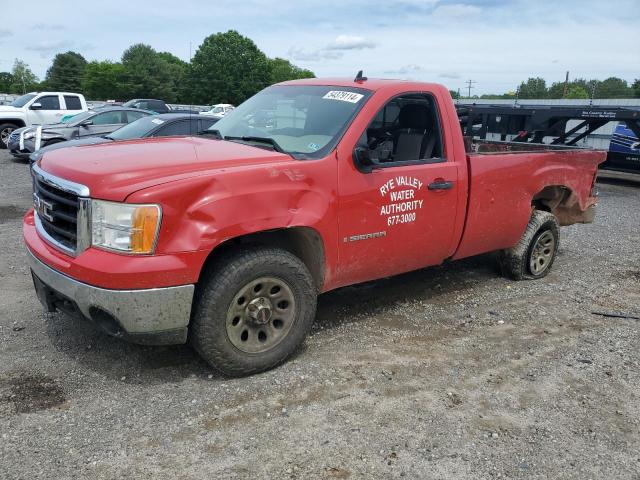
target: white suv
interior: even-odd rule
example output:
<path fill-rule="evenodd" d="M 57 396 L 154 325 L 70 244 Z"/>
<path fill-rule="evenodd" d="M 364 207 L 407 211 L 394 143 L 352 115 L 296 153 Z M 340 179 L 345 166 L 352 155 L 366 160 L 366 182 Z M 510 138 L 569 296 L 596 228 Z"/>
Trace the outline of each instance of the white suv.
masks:
<path fill-rule="evenodd" d="M 200 112 L 202 115 L 211 116 L 219 118 L 223 117 L 230 112 L 236 108 L 232 105 L 228 104 L 217 104 L 212 106 L 210 110 L 202 112 Z"/>
<path fill-rule="evenodd" d="M 84 96 L 76 93 L 58 92 L 32 92 L 15 99 L 9 106 L 0 106 L 0 148 L 6 148 L 11 132 L 16 129 L 27 126 L 58 123 L 65 117 L 71 116 L 88 110 Z"/>

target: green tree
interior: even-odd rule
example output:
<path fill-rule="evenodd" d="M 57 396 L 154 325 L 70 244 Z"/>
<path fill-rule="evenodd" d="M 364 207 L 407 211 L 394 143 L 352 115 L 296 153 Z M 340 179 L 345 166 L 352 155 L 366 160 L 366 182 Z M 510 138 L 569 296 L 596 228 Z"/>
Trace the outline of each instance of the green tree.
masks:
<path fill-rule="evenodd" d="M 565 82 L 554 82 L 548 90 L 547 97 L 553 99 L 570 98 L 590 98 L 593 85 L 598 83 L 597 79 L 588 81 L 584 79 L 578 78 L 567 83 L 566 88 L 566 94 L 565 91 Z M 582 89 L 587 95 L 587 97 L 570 97 L 569 92 L 573 89 L 575 94 L 580 94 L 578 89 Z"/>
<path fill-rule="evenodd" d="M 13 81 L 10 87 L 10 93 L 19 93 L 23 94 L 29 91 L 37 90 L 39 83 L 37 76 L 32 72 L 28 65 L 24 61 L 17 59 L 15 60 L 12 72 Z"/>
<path fill-rule="evenodd" d="M 640 79 L 636 79 L 632 85 L 632 88 L 634 92 L 634 96 L 638 98 L 640 98 Z"/>
<path fill-rule="evenodd" d="M 534 78 L 530 77 L 526 82 L 522 82 L 519 87 L 519 98 L 526 99 L 541 99 L 546 98 L 547 94 L 546 82 L 543 78 L 539 77 Z"/>
<path fill-rule="evenodd" d="M 259 50 L 253 41 L 241 35 L 236 31 L 231 30 L 225 33 L 219 33 L 211 35 L 205 39 L 196 52 L 192 60 L 189 73 L 189 84 L 193 96 L 192 101 L 203 104 L 220 103 L 231 103 L 237 105 L 271 83 L 272 75 L 269 65 L 269 60 L 263 52 Z"/>
<path fill-rule="evenodd" d="M 454 100 L 459 98 L 459 94 L 458 92 L 453 90 L 449 90 L 449 92 L 451 96 Z"/>
<path fill-rule="evenodd" d="M 10 89 L 13 82 L 13 75 L 9 72 L 0 72 L 0 92 L 3 93 L 8 93 Z"/>
<path fill-rule="evenodd" d="M 125 93 L 122 87 L 125 71 L 123 65 L 119 63 L 114 63 L 107 61 L 94 61 L 87 64 L 84 73 L 83 79 L 81 85 L 84 95 L 93 100 L 109 100 L 107 99 L 121 100 L 125 100 Z"/>
<path fill-rule="evenodd" d="M 628 98 L 632 97 L 633 93 L 632 89 L 630 88 L 625 80 L 615 77 L 610 77 L 598 83 L 595 93 L 595 98 Z"/>
<path fill-rule="evenodd" d="M 187 83 L 187 75 L 189 64 L 176 56 L 168 52 L 158 52 L 158 57 L 167 63 L 167 68 L 173 83 L 176 95 L 175 102 L 188 103 L 191 101 L 191 93 L 188 88 Z"/>
<path fill-rule="evenodd" d="M 588 99 L 589 95 L 585 88 L 579 85 L 575 84 L 567 88 L 567 93 L 565 98 L 570 99 Z"/>
<path fill-rule="evenodd" d="M 273 84 L 290 80 L 309 78 L 313 78 L 316 76 L 312 71 L 298 67 L 292 64 L 288 60 L 277 57 L 269 60 L 269 65 L 271 72 L 271 83 Z"/>
<path fill-rule="evenodd" d="M 122 88 L 127 97 L 136 98 L 144 97 L 159 98 L 169 103 L 177 101 L 180 79 L 175 77 L 177 65 L 166 58 L 171 54 L 160 54 L 151 47 L 144 44 L 135 44 L 127 49 L 122 55 L 122 64 L 124 68 L 124 81 Z"/>
<path fill-rule="evenodd" d="M 551 86 L 548 89 L 547 93 L 547 97 L 551 99 L 558 99 L 563 98 L 565 86 L 565 82 L 553 82 Z"/>
<path fill-rule="evenodd" d="M 46 73 L 45 82 L 47 88 L 56 91 L 69 91 L 76 92 L 80 91 L 85 69 L 87 62 L 83 56 L 78 53 L 71 51 L 65 53 L 61 53 L 56 55 L 51 66 Z"/>

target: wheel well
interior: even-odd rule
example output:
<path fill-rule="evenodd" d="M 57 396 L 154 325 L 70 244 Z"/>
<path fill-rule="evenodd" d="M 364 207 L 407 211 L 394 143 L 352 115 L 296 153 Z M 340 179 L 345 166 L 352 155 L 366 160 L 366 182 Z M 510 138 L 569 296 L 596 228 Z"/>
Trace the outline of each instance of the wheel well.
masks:
<path fill-rule="evenodd" d="M 560 185 L 545 186 L 541 191 L 534 195 L 532 200 L 532 204 L 536 209 L 551 212 L 555 208 L 571 194 L 571 190 L 564 186 Z"/>
<path fill-rule="evenodd" d="M 19 128 L 24 127 L 26 126 L 24 121 L 17 119 L 2 119 L 1 121 L 0 119 L 0 124 L 12 124 Z"/>
<path fill-rule="evenodd" d="M 563 185 L 551 185 L 545 187 L 539 192 L 534 195 L 532 199 L 532 206 L 536 209 L 546 211 L 552 213 L 558 220 L 561 226 L 565 226 L 577 223 L 592 223 L 595 211 L 591 208 L 581 209 L 578 198 L 570 188 Z"/>
<path fill-rule="evenodd" d="M 207 258 L 203 266 L 202 271 L 210 267 L 220 258 L 231 250 L 248 246 L 264 246 L 281 248 L 293 254 L 303 262 L 311 274 L 317 290 L 321 290 L 324 284 L 325 266 L 325 255 L 323 241 L 317 231 L 308 227 L 295 227 L 291 228 L 280 229 L 254 233 L 233 238 L 226 241 L 214 248 Z"/>

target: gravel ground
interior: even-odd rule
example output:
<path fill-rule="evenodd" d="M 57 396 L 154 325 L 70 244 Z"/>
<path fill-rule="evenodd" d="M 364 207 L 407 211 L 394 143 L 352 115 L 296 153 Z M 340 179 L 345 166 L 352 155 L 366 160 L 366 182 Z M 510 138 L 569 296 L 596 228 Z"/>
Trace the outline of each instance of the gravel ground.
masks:
<path fill-rule="evenodd" d="M 495 478 L 640 479 L 640 337 L 638 320 L 597 316 L 592 311 L 619 312 L 640 316 L 640 184 L 600 184 L 600 210 L 595 224 L 563 228 L 560 253 L 551 275 L 539 281 L 513 282 L 497 276 L 492 254 L 335 291 L 321 297 L 316 325 L 300 354 L 280 368 L 249 378 L 229 380 L 216 375 L 187 347 L 141 347 L 120 342 L 63 315 L 44 313 L 33 292 L 20 234 L 21 216 L 30 204 L 31 192 L 27 166 L 0 154 L 0 282 L 0 478 L 183 478 Z"/>

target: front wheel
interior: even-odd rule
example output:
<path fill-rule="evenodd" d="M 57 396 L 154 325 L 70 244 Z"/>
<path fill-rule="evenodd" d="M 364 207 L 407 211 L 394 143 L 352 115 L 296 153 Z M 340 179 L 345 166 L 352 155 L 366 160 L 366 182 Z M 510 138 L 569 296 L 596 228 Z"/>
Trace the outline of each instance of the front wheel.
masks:
<path fill-rule="evenodd" d="M 548 274 L 554 262 L 559 246 L 559 223 L 554 215 L 545 211 L 535 210 L 522 237 L 516 246 L 499 252 L 499 262 L 503 275 L 510 277 L 517 280 L 542 278 Z"/>
<path fill-rule="evenodd" d="M 281 363 L 294 353 L 304 340 L 314 320 L 316 305 L 316 292 L 311 275 L 302 261 L 290 253 L 280 249 L 259 247 L 235 252 L 205 273 L 196 295 L 195 309 L 191 325 L 190 337 L 192 345 L 209 364 L 227 376 L 241 376 L 261 372 Z"/>
<path fill-rule="evenodd" d="M 0 149 L 6 149 L 8 145 L 10 135 L 17 127 L 12 124 L 0 124 Z"/>

